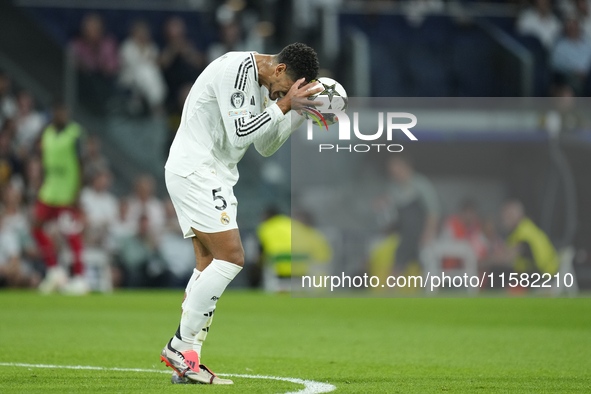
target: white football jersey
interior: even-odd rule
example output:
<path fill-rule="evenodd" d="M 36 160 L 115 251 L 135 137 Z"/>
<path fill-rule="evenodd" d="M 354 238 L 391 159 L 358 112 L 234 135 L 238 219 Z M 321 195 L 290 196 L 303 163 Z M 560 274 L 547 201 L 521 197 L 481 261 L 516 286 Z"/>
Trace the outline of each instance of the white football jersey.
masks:
<path fill-rule="evenodd" d="M 250 144 L 254 142 L 256 148 L 264 157 L 273 154 L 287 139 L 291 133 L 291 116 L 300 116 L 292 111 L 284 115 L 275 102 L 270 100 L 268 90 L 259 84 L 255 52 L 230 52 L 211 62 L 194 83 L 184 104 L 179 128 L 173 141 L 165 168 L 175 174 L 185 177 L 194 172 L 208 171 L 215 174 L 232 187 L 237 181 L 239 176 L 237 166 Z"/>

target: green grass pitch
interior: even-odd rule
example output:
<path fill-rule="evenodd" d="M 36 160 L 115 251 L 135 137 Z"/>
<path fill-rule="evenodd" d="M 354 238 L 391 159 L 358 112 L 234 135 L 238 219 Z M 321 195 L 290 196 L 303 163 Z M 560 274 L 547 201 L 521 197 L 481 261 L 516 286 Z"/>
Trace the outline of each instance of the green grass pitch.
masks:
<path fill-rule="evenodd" d="M 591 299 L 494 298 L 376 299 L 293 299 L 286 295 L 273 295 L 244 291 L 227 291 L 221 298 L 213 325 L 203 350 L 203 361 L 216 372 L 299 378 L 331 383 L 337 387 L 335 393 L 567 393 L 591 392 Z M 167 369 L 159 361 L 160 350 L 177 328 L 182 291 L 123 291 L 110 295 L 92 295 L 87 297 L 41 296 L 30 292 L 0 291 L 0 363 L 18 363 L 156 369 Z M 235 378 L 233 386 L 170 385 L 170 375 L 156 373 L 29 368 L 0 365 L 0 393 L 169 393 L 173 392 L 242 393 L 281 393 L 301 390 L 304 386 L 294 383 L 261 379 Z"/>

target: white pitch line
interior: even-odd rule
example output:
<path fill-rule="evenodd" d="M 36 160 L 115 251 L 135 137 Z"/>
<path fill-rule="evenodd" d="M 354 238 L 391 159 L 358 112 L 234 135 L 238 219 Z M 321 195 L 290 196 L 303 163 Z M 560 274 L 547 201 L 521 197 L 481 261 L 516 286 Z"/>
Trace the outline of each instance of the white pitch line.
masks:
<path fill-rule="evenodd" d="M 335 391 L 337 387 L 331 384 L 295 378 L 280 377 L 259 375 L 233 374 L 227 374 L 219 373 L 220 376 L 247 378 L 259 379 L 263 379 L 283 381 L 304 385 L 304 389 L 298 391 L 285 393 L 286 394 L 317 394 Z M 37 364 L 16 363 L 0 363 L 0 366 L 27 367 L 28 368 L 49 368 L 62 369 L 85 370 L 99 370 L 108 371 L 131 372 L 141 372 L 158 373 L 171 374 L 170 370 L 139 369 L 135 368 L 100 367 L 92 366 L 78 366 Z"/>
<path fill-rule="evenodd" d="M 278 377 L 261 375 L 228 374 L 217 374 L 221 376 L 247 378 L 264 379 L 285 381 L 304 385 L 305 389 L 294 392 L 289 392 L 284 394 L 311 394 L 332 392 L 332 391 L 336 390 L 336 386 L 326 383 L 318 382 L 310 380 L 306 380 L 295 378 Z"/>

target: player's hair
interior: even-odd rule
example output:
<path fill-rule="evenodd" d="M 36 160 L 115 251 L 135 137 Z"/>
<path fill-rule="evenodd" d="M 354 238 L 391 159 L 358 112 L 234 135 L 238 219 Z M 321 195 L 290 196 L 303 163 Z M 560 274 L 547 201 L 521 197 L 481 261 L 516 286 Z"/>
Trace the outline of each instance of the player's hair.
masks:
<path fill-rule="evenodd" d="M 281 64 L 282 63 L 287 66 L 286 71 L 289 76 L 295 81 L 303 77 L 308 82 L 317 78 L 319 67 L 319 63 L 317 55 L 314 49 L 302 43 L 294 43 L 285 47 L 277 56 L 277 63 Z"/>

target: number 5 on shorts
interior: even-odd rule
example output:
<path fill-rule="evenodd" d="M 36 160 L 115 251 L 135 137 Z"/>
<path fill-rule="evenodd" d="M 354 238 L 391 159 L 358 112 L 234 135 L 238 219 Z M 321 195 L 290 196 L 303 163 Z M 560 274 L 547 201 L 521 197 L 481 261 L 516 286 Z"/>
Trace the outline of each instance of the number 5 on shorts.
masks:
<path fill-rule="evenodd" d="M 215 208 L 220 211 L 222 211 L 227 208 L 227 203 L 224 197 L 220 195 L 217 195 L 215 194 L 221 192 L 221 187 L 212 190 L 213 199 L 214 201 L 219 200 L 221 200 L 222 204 L 222 206 L 220 206 L 216 205 Z"/>

